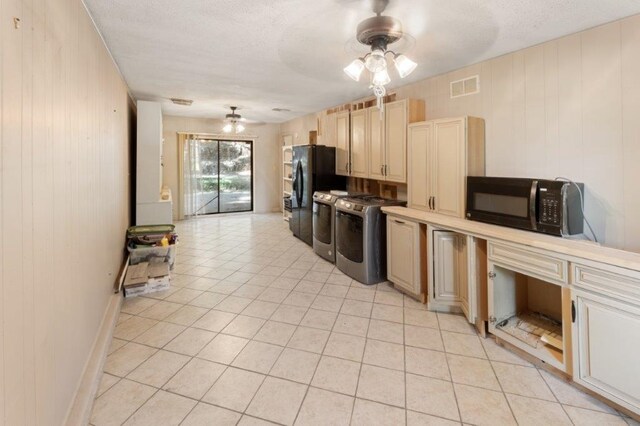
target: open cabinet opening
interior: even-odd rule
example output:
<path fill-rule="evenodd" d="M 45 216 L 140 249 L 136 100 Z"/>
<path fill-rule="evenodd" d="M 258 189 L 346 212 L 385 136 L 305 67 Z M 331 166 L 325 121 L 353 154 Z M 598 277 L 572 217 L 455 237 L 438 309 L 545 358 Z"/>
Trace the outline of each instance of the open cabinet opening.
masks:
<path fill-rule="evenodd" d="M 551 283 L 495 265 L 492 271 L 496 274 L 493 278 L 493 327 L 521 343 L 517 345 L 544 361 L 548 362 L 558 368 L 563 369 L 564 360 L 563 318 L 562 287 Z"/>

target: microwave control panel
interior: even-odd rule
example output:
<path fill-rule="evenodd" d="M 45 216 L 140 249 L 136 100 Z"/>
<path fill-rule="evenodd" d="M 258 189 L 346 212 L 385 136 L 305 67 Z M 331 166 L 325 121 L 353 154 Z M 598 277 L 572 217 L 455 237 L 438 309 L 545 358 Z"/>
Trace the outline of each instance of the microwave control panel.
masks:
<path fill-rule="evenodd" d="M 561 208 L 560 197 L 555 197 L 547 197 L 541 198 L 540 202 L 541 206 L 541 222 L 549 224 L 560 225 L 560 214 L 559 209 Z"/>
<path fill-rule="evenodd" d="M 539 221 L 544 224 L 551 225 L 560 225 L 562 217 L 562 195 L 561 186 L 555 188 L 541 184 L 538 189 L 539 193 L 538 194 L 539 198 L 538 201 Z"/>

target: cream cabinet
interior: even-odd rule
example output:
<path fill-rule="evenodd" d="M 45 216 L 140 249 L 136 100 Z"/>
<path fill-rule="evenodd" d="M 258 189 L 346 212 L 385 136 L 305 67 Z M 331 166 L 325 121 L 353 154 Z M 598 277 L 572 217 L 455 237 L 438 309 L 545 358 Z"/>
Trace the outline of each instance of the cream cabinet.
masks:
<path fill-rule="evenodd" d="M 428 301 L 430 310 L 460 312 L 461 291 L 467 286 L 465 254 L 466 246 L 466 236 L 455 232 L 432 227 L 428 227 L 429 237 L 429 253 L 427 258 L 432 266 L 431 270 Z M 465 289 L 465 294 L 469 292 Z"/>
<path fill-rule="evenodd" d="M 480 297 L 486 294 L 486 268 L 482 266 L 486 261 L 486 241 L 469 235 L 428 225 L 427 230 L 428 237 L 427 241 L 428 249 L 426 258 L 428 265 L 428 309 L 446 312 L 459 312 L 464 314 L 470 323 L 475 325 L 484 336 L 484 324 L 486 320 L 486 304 Z"/>
<path fill-rule="evenodd" d="M 488 246 L 488 302 L 489 332 L 523 351 L 568 374 L 572 371 L 571 298 L 566 275 L 568 264 L 566 260 L 552 256 L 543 250 L 535 249 L 524 245 L 489 241 Z"/>
<path fill-rule="evenodd" d="M 379 109 L 375 106 L 366 109 L 367 113 L 368 134 L 369 148 L 369 178 L 379 180 L 385 180 L 385 160 L 386 156 L 385 129 L 385 116 L 381 117 Z"/>
<path fill-rule="evenodd" d="M 424 102 L 420 100 L 406 99 L 385 104 L 382 116 L 377 107 L 368 107 L 369 177 L 373 179 L 403 183 L 407 182 L 407 128 L 408 124 L 425 120 L 425 109 Z"/>
<path fill-rule="evenodd" d="M 351 137 L 350 152 L 350 175 L 354 177 L 367 178 L 369 173 L 369 166 L 368 159 L 369 145 L 367 142 L 367 109 L 356 110 L 351 112 L 351 122 L 350 133 Z"/>
<path fill-rule="evenodd" d="M 574 351 L 574 381 L 626 408 L 636 413 L 640 413 L 640 362 L 638 362 L 638 353 L 640 349 L 640 307 L 588 292 L 578 290 L 573 293 L 573 301 L 575 313 L 574 340 L 576 347 Z"/>
<path fill-rule="evenodd" d="M 418 223 L 409 221 L 387 215 L 387 278 L 398 288 L 415 296 L 422 296 L 425 291 L 423 283 L 424 281 L 421 266 L 421 247 L 420 226 Z"/>
<path fill-rule="evenodd" d="M 572 264 L 572 311 L 573 323 L 572 332 L 574 345 L 573 358 L 573 377 L 574 381 L 640 416 L 640 364 L 637 359 L 640 348 L 640 297 L 637 292 L 640 285 L 640 272 L 619 268 L 612 268 L 608 270 L 581 264 Z"/>
<path fill-rule="evenodd" d="M 457 217 L 465 217 L 466 176 L 471 175 L 479 176 L 485 173 L 484 124 L 482 119 L 471 117 L 460 117 L 456 118 L 441 119 L 409 125 L 409 174 L 408 183 L 409 207 L 425 210 Z"/>
<path fill-rule="evenodd" d="M 336 174 L 341 175 L 348 176 L 350 168 L 350 115 L 349 111 L 342 111 L 337 113 L 336 113 L 334 118 L 335 122 L 331 127 L 335 129 L 336 157 Z"/>

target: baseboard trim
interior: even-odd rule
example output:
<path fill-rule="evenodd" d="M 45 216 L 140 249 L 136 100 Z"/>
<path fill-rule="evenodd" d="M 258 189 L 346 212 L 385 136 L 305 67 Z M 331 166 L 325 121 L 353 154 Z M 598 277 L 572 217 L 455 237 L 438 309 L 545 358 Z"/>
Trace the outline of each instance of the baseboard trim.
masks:
<path fill-rule="evenodd" d="M 85 366 L 82 377 L 66 419 L 64 425 L 88 425 L 94 400 L 98 390 L 105 362 L 115 326 L 119 315 L 122 302 L 123 299 L 121 293 L 110 294 L 110 299 L 101 324 L 89 358 Z"/>

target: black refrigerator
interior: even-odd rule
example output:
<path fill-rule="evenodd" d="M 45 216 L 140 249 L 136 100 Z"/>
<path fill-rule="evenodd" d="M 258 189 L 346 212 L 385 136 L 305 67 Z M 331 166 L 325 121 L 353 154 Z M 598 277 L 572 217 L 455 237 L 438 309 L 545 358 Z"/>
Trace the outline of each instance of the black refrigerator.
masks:
<path fill-rule="evenodd" d="M 335 189 L 343 191 L 346 187 L 346 177 L 335 175 L 335 148 L 322 145 L 303 145 L 293 147 L 292 164 L 292 193 L 291 197 L 292 215 L 289 221 L 289 226 L 294 235 L 311 246 L 313 241 L 312 222 L 313 194 L 316 191 L 330 190 Z"/>

